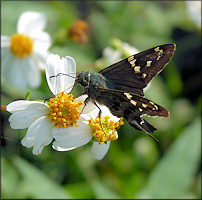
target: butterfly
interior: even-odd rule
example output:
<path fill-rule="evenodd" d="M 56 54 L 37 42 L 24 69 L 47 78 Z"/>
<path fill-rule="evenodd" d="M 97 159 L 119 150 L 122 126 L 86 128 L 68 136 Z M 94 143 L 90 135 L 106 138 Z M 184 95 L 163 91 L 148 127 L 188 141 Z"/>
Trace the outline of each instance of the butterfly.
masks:
<path fill-rule="evenodd" d="M 132 127 L 149 135 L 158 141 L 155 137 L 151 135 L 157 129 L 146 120 L 142 117 L 145 115 L 152 116 L 165 117 L 169 117 L 169 112 L 164 108 L 150 100 L 146 99 L 144 96 L 144 92 L 143 90 L 154 77 L 161 72 L 164 68 L 169 62 L 173 55 L 176 48 L 176 44 L 166 44 L 157 46 L 133 55 L 129 56 L 129 57 L 107 67 L 97 73 L 88 71 L 83 71 L 78 74 L 76 78 L 75 84 L 80 84 L 85 89 L 83 94 L 87 94 L 88 96 L 85 101 L 85 106 L 90 100 L 100 109 L 99 118 L 101 114 L 101 110 L 98 104 L 107 106 L 112 114 L 118 117 L 124 117 L 129 123 Z"/>

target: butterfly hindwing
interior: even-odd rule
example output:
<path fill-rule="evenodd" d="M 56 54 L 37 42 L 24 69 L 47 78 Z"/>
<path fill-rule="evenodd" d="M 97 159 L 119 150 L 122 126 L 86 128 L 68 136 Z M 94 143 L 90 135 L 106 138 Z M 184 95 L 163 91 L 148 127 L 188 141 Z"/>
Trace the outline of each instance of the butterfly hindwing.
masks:
<path fill-rule="evenodd" d="M 134 112 L 138 116 L 147 114 L 146 115 L 154 117 L 156 116 L 161 117 L 167 117 L 169 116 L 169 112 L 165 109 L 152 101 L 138 95 L 117 90 L 107 89 L 101 88 L 97 88 L 98 92 L 99 91 L 97 99 L 99 103 L 100 102 L 105 105 L 111 109 L 111 107 L 115 111 L 119 112 L 122 116 L 128 113 L 123 113 L 125 112 L 130 111 Z"/>
<path fill-rule="evenodd" d="M 106 68 L 98 72 L 103 75 L 107 79 L 109 83 L 108 87 L 111 89 L 115 89 L 133 93 L 144 97 L 143 90 L 151 80 L 152 78 L 163 70 L 165 66 L 170 60 L 175 50 L 176 46 L 175 44 L 167 44 L 154 47 L 131 56 Z"/>
<path fill-rule="evenodd" d="M 144 129 L 150 133 L 154 133 L 152 132 L 157 129 L 154 127 L 141 116 L 145 115 L 154 116 L 167 117 L 169 116 L 169 112 L 165 109 L 151 101 L 147 99 L 132 93 L 128 93 L 117 90 L 105 89 L 101 88 L 97 88 L 97 98 L 95 99 L 99 104 L 103 104 L 109 108 L 112 114 L 118 117 L 124 117 L 130 124 L 132 126 L 139 130 L 144 132 L 143 128 Z"/>

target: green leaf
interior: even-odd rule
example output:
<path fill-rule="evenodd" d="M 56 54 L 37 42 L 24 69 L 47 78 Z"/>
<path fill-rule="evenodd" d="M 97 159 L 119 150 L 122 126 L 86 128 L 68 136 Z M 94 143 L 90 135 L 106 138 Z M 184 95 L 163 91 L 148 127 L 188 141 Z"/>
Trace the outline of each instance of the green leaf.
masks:
<path fill-rule="evenodd" d="M 194 196 L 188 192 L 188 190 L 194 179 L 195 174 L 199 166 L 200 158 L 201 146 L 200 141 L 201 143 L 200 126 L 200 119 L 196 118 L 180 135 L 167 152 L 159 163 L 151 173 L 146 186 L 137 196 L 137 198 L 181 198 L 187 198 L 187 196 Z"/>
<path fill-rule="evenodd" d="M 29 100 L 30 98 L 30 91 L 28 89 L 28 92 L 27 92 L 25 100 Z"/>
<path fill-rule="evenodd" d="M 1 188 L 2 194 L 1 194 L 2 199 L 14 198 L 15 197 L 11 195 L 16 192 L 16 186 L 19 180 L 19 175 L 17 173 L 16 169 L 2 156 L 1 159 Z"/>
<path fill-rule="evenodd" d="M 94 167 L 94 165 L 96 162 L 100 162 L 101 161 L 96 161 L 92 156 L 88 156 L 92 153 L 90 148 L 87 149 L 83 150 L 79 153 L 77 160 L 78 159 L 77 161 L 81 170 L 85 177 L 89 185 L 92 189 L 94 196 L 97 199 L 119 199 L 121 198 L 117 192 L 112 189 L 109 185 L 107 185 L 103 178 L 98 174 Z"/>
<path fill-rule="evenodd" d="M 95 195 L 96 199 L 118 199 L 121 197 L 109 187 L 105 184 L 104 183 L 101 179 L 93 179 L 95 180 L 90 180 L 90 184 L 93 189 L 93 191 Z"/>
<path fill-rule="evenodd" d="M 18 189 L 12 198 L 16 198 L 16 196 L 22 198 L 26 198 L 30 197 L 34 199 L 50 199 L 71 198 L 71 197 L 66 190 L 65 190 L 58 184 L 45 175 L 45 174 L 28 162 L 19 157 L 16 156 L 12 158 L 12 160 L 14 165 L 17 169 L 19 172 L 21 176 L 21 180 L 18 185 Z"/>

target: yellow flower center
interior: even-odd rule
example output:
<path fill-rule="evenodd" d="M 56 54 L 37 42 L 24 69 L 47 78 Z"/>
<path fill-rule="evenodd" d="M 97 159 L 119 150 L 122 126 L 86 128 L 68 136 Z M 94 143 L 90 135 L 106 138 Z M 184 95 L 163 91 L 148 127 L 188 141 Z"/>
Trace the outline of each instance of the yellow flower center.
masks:
<path fill-rule="evenodd" d="M 123 124 L 122 119 L 118 122 L 115 122 L 112 120 L 109 121 L 110 117 L 108 116 L 106 116 L 99 119 L 99 117 L 95 117 L 97 118 L 94 120 L 92 118 L 89 120 L 89 124 L 91 127 L 93 131 L 93 135 L 96 140 L 100 143 L 104 143 L 109 140 L 116 140 L 118 138 L 118 134 L 117 133 L 116 128 L 118 128 Z M 101 122 L 101 126 L 100 124 Z"/>
<path fill-rule="evenodd" d="M 32 53 L 33 49 L 33 40 L 29 37 L 23 34 L 15 34 L 11 36 L 11 43 L 10 48 L 14 56 L 18 57 L 19 58 L 23 58 L 30 55 Z"/>
<path fill-rule="evenodd" d="M 73 99 L 73 95 L 71 94 L 64 93 L 62 92 L 55 97 L 50 99 L 49 106 L 49 111 L 47 115 L 49 119 L 53 124 L 54 122 L 54 127 L 62 128 L 66 128 L 70 126 L 79 126 L 79 124 L 77 121 L 80 117 L 80 113 L 81 113 L 80 109 L 81 109 L 82 102 L 79 102 L 75 99 Z"/>

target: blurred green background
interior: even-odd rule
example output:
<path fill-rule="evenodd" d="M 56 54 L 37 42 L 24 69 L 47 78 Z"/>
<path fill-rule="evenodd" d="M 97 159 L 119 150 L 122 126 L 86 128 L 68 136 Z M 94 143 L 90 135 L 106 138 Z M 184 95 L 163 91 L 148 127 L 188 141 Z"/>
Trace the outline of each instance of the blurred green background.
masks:
<path fill-rule="evenodd" d="M 12 130 L 8 122 L 9 112 L 1 111 L 1 162 L 1 198 L 36 199 L 50 198 L 54 199 L 81 198 L 89 199 L 112 198 L 150 199 L 179 198 L 201 199 L 201 77 L 202 73 L 201 62 L 201 31 L 200 22 L 194 21 L 201 16 L 200 11 L 190 13 L 191 5 L 184 1 L 73 1 L 1 1 L 1 35 L 10 35 L 16 32 L 16 22 L 23 11 L 37 11 L 46 14 L 48 23 L 45 30 L 50 34 L 53 43 L 50 52 L 59 54 L 61 56 L 72 56 L 77 62 L 77 72 L 84 70 L 98 71 L 111 63 L 104 62 L 103 51 L 107 46 L 118 49 L 117 42 L 126 42 L 140 51 L 159 45 L 167 43 L 176 43 L 177 47 L 173 58 L 162 73 L 157 76 L 151 83 L 149 89 L 145 91 L 145 96 L 169 110 L 171 114 L 170 119 L 156 118 L 146 118 L 158 129 L 153 135 L 159 139 L 159 143 L 142 133 L 129 126 L 127 122 L 119 129 L 119 139 L 111 144 L 107 154 L 102 161 L 93 160 L 91 156 L 91 143 L 72 151 L 66 152 L 58 152 L 52 149 L 50 145 L 45 147 L 41 155 L 37 156 L 32 154 L 32 149 L 25 148 L 20 143 L 27 130 Z M 84 20 L 88 23 L 89 29 L 87 33 L 88 41 L 82 43 L 73 41 L 68 35 L 68 31 L 75 20 Z M 25 99 L 26 91 L 19 91 L 2 80 L 1 85 L 1 105 L 6 105 L 14 100 Z M 30 100 L 45 99 L 52 95 L 46 83 L 45 74 L 43 73 L 43 83 L 38 89 L 30 89 L 31 95 Z M 79 87 L 75 92 L 81 91 Z"/>

